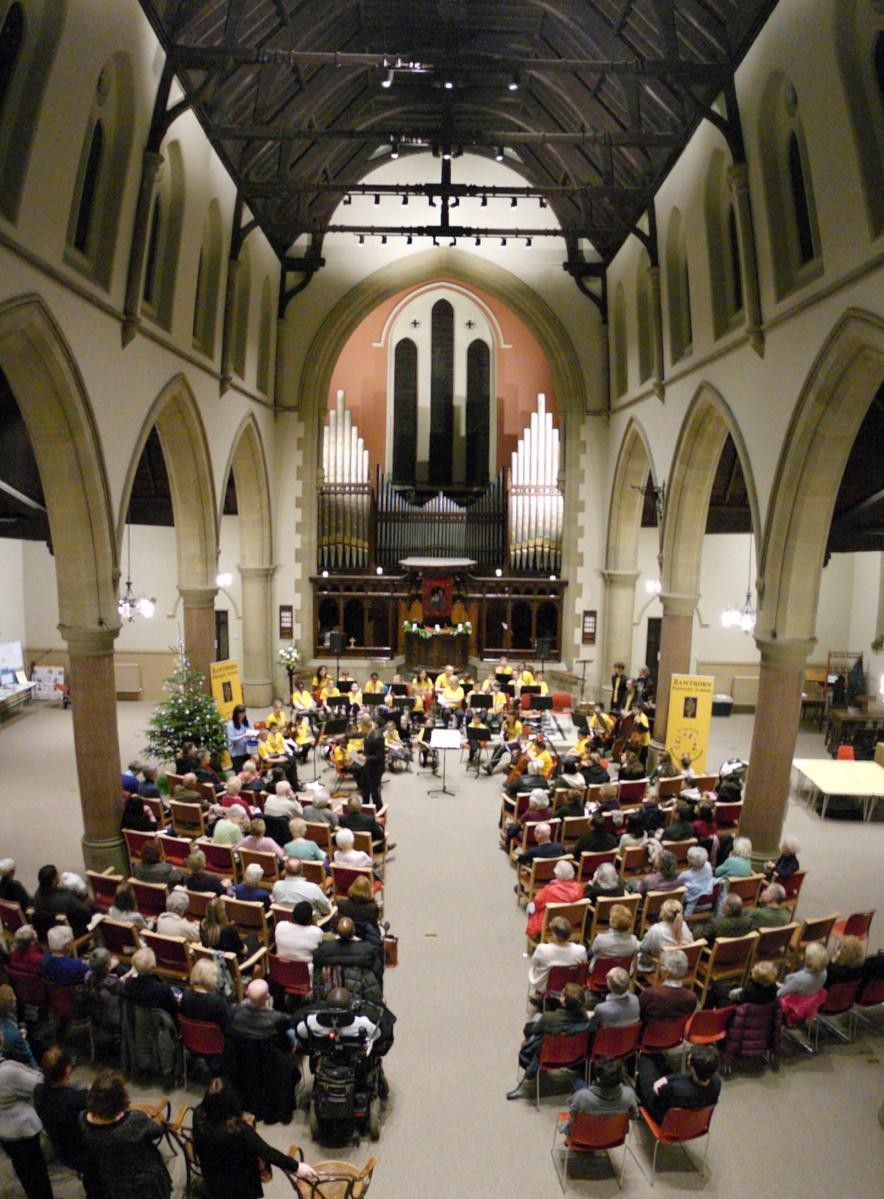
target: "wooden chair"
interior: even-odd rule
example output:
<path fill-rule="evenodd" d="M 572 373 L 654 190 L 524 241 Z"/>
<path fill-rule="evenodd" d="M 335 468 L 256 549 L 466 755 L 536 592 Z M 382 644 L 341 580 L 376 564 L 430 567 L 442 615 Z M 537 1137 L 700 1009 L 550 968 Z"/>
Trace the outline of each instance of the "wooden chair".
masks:
<path fill-rule="evenodd" d="M 280 860 L 277 855 L 271 852 L 246 849 L 239 849 L 238 853 L 241 870 L 243 874 L 249 865 L 256 864 L 262 868 L 262 884 L 269 890 L 278 880 L 280 876 L 279 864 Z"/>
<path fill-rule="evenodd" d="M 325 891 L 330 891 L 332 884 L 332 880 L 326 869 L 324 862 L 303 860 L 301 864 L 303 877 L 319 886 Z"/>
<path fill-rule="evenodd" d="M 159 838 L 165 860 L 176 867 L 182 869 L 186 868 L 186 860 L 192 849 L 192 842 L 188 838 L 171 835 L 163 833 Z"/>
<path fill-rule="evenodd" d="M 144 930 L 139 935 L 143 944 L 154 952 L 157 964 L 156 968 L 159 975 L 165 978 L 177 980 L 188 980 L 190 972 L 191 964 L 188 941 L 185 937 L 166 936 Z"/>
<path fill-rule="evenodd" d="M 365 853 L 372 857 L 383 857 L 383 854 L 379 854 L 375 851 L 370 832 L 364 831 L 354 831 L 354 849 Z"/>
<path fill-rule="evenodd" d="M 142 797 L 142 803 L 146 807 L 153 817 L 156 823 L 157 832 L 164 828 L 169 824 L 169 820 L 163 800 L 156 797 Z"/>
<path fill-rule="evenodd" d="M 126 845 L 131 870 L 136 862 L 142 861 L 142 848 L 145 842 L 154 840 L 156 832 L 146 832 L 123 828 L 122 832 Z"/>
<path fill-rule="evenodd" d="M 634 780 L 627 780 L 619 783 L 619 797 L 620 808 L 641 807 L 649 782 L 648 778 Z"/>
<path fill-rule="evenodd" d="M 609 851 L 597 852 L 583 852 L 580 857 L 577 875 L 577 880 L 585 885 L 591 881 L 598 867 L 605 863 L 617 863 L 617 850 L 613 849 Z"/>
<path fill-rule="evenodd" d="M 658 779 L 657 788 L 658 799 L 661 801 L 677 798 L 681 792 L 686 786 L 686 781 L 683 775 L 669 778 L 662 778 Z"/>
<path fill-rule="evenodd" d="M 7 943 L 11 943 L 13 936 L 18 929 L 28 923 L 27 915 L 20 905 L 12 901 L 0 900 L 0 927 Z"/>
<path fill-rule="evenodd" d="M 759 939 L 757 943 L 753 961 L 768 961 L 773 962 L 780 966 L 784 966 L 792 943 L 799 927 L 796 922 L 781 926 L 777 926 L 758 929 Z"/>
<path fill-rule="evenodd" d="M 225 901 L 225 907 L 228 918 L 233 922 L 240 933 L 244 937 L 252 935 L 258 938 L 262 945 L 267 946 L 270 942 L 270 932 L 263 903 L 259 901 L 247 901 L 234 899 L 227 897 Z"/>
<path fill-rule="evenodd" d="M 590 818 L 585 816 L 571 816 L 562 818 L 561 842 L 566 848 L 570 849 L 579 837 L 589 832 L 590 828 Z"/>
<path fill-rule="evenodd" d="M 264 973 L 267 954 L 267 947 L 262 945 L 257 951 L 244 961 L 240 962 L 235 954 L 228 952 L 223 955 L 234 986 L 234 998 L 240 1002 L 244 996 L 245 985 L 254 977 L 263 977 Z M 203 959 L 214 961 L 215 953 L 213 949 L 191 943 L 190 952 L 193 961 Z"/>
<path fill-rule="evenodd" d="M 662 982 L 662 975 L 659 964 L 664 961 L 667 954 L 679 950 L 684 953 L 688 961 L 688 969 L 682 980 L 682 985 L 689 988 L 696 983 L 697 973 L 701 955 L 708 946 L 706 940 L 700 940 L 676 947 L 667 947 L 663 949 L 658 967 L 650 981 L 658 984 Z"/>
<path fill-rule="evenodd" d="M 644 895 L 641 907 L 640 938 L 646 933 L 652 924 L 656 923 L 659 919 L 660 910 L 664 902 L 669 899 L 675 899 L 683 904 L 686 889 L 682 887 L 669 891 L 649 891 Z"/>
<path fill-rule="evenodd" d="M 590 900 L 584 899 L 568 904 L 550 904 L 545 907 L 543 923 L 540 940 L 547 943 L 551 938 L 549 927 L 553 919 L 560 917 L 567 919 L 571 927 L 571 941 L 580 944 L 585 941 L 586 922 L 591 909 Z M 529 939 L 529 950 L 533 944 Z"/>
<path fill-rule="evenodd" d="M 197 782 L 195 789 L 203 798 L 208 803 L 212 803 L 216 801 L 216 789 L 211 783 Z"/>
<path fill-rule="evenodd" d="M 530 902 L 541 888 L 553 880 L 556 865 L 562 860 L 573 861 L 569 855 L 552 858 L 534 858 L 529 865 L 520 867 L 517 873 L 516 896 L 518 904 Z"/>
<path fill-rule="evenodd" d="M 124 881 L 123 876 L 115 874 L 112 867 L 108 867 L 104 872 L 99 872 L 90 870 L 86 870 L 86 879 L 91 891 L 94 905 L 97 911 L 105 913 L 109 910 L 113 903 L 117 886 Z"/>
<path fill-rule="evenodd" d="M 661 844 L 661 851 L 667 851 L 673 854 L 679 864 L 686 864 L 688 851 L 699 843 L 696 838 L 691 838 L 683 841 L 668 841 L 664 839 Z"/>
<path fill-rule="evenodd" d="M 374 888 L 375 881 L 373 871 L 367 867 L 353 867 L 332 863 L 331 872 L 333 883 L 333 897 L 335 901 L 346 898 L 349 888 L 358 877 L 366 877 Z M 382 889 L 374 892 L 375 901 L 380 904 L 382 900 Z"/>
<path fill-rule="evenodd" d="M 616 797 L 619 803 L 620 784 L 616 783 L 611 783 L 607 784 L 592 784 L 587 787 L 586 798 L 586 803 L 599 804 L 601 801 L 601 791 L 602 787 L 610 787 L 612 786 L 616 788 Z"/>
<path fill-rule="evenodd" d="M 713 879 L 710 891 L 698 899 L 692 912 L 685 917 L 687 924 L 693 928 L 698 925 L 705 924 L 714 914 L 717 909 L 720 895 L 724 888 L 725 880 L 721 879 Z"/>
<path fill-rule="evenodd" d="M 557 841 L 558 833 L 562 821 L 554 819 L 528 823 L 523 825 L 519 837 L 513 841 L 510 850 L 510 859 L 514 862 L 520 854 L 526 852 L 537 845 L 536 836 L 537 824 L 544 823 L 550 827 L 550 841 Z"/>
<path fill-rule="evenodd" d="M 789 956 L 791 964 L 800 964 L 803 960 L 804 952 L 809 944 L 816 942 L 827 944 L 838 918 L 838 913 L 833 913 L 825 917 L 806 919 L 801 923 L 793 939 Z"/>
<path fill-rule="evenodd" d="M 594 901 L 591 927 L 587 939 L 587 943 L 591 944 L 598 933 L 608 929 L 611 909 L 616 905 L 624 906 L 632 912 L 634 926 L 641 898 L 638 894 L 619 897 L 601 897 Z"/>
<path fill-rule="evenodd" d="M 743 807 L 743 802 L 715 802 L 715 820 L 720 832 L 725 832 L 736 835 L 739 830 Z"/>
<path fill-rule="evenodd" d="M 112 956 L 116 956 L 124 965 L 129 965 L 133 955 L 141 945 L 139 933 L 132 925 L 111 920 L 105 917 L 97 927 L 96 934 L 97 938 Z"/>
<path fill-rule="evenodd" d="M 693 787 L 703 793 L 711 791 L 714 789 L 718 781 L 718 775 L 698 775 L 694 777 L 693 783 Z"/>
<path fill-rule="evenodd" d="M 786 892 L 786 897 L 784 902 L 784 906 L 788 907 L 794 920 L 800 894 L 806 875 L 806 870 L 796 870 L 787 880 L 779 880 L 775 874 L 773 879 L 781 884 Z"/>
<path fill-rule="evenodd" d="M 166 910 L 166 903 L 168 896 L 168 890 L 164 884 L 146 883 L 131 877 L 127 880 L 134 890 L 139 912 L 148 920 L 154 919 Z"/>
<path fill-rule="evenodd" d="M 322 820 L 321 822 L 306 822 L 306 830 L 305 837 L 315 843 L 330 856 L 333 848 L 332 841 L 332 832 L 329 825 Z"/>
<path fill-rule="evenodd" d="M 372 1157 L 360 1168 L 350 1162 L 338 1159 L 313 1162 L 318 1177 L 314 1180 L 301 1179 L 291 1173 L 282 1172 L 292 1187 L 297 1199 L 364 1199 L 368 1191 L 377 1161 L 376 1157 Z M 300 1160 L 304 1157 L 298 1146 L 290 1145 L 288 1151 L 289 1156 Z"/>
<path fill-rule="evenodd" d="M 875 912 L 875 908 L 869 911 L 854 913 L 848 917 L 837 922 L 832 931 L 832 939 L 839 941 L 848 935 L 856 937 L 863 941 L 868 940 L 871 925 Z"/>
<path fill-rule="evenodd" d="M 620 850 L 618 862 L 620 874 L 623 879 L 641 877 L 648 873 L 648 856 L 646 844 L 637 846 L 627 846 Z"/>
<path fill-rule="evenodd" d="M 189 901 L 188 916 L 192 919 L 198 922 L 204 918 L 207 909 L 212 900 L 216 898 L 214 892 L 204 892 L 189 890 L 188 888 L 187 893 Z"/>
<path fill-rule="evenodd" d="M 741 899 L 744 908 L 752 908 L 756 906 L 759 893 L 765 883 L 765 876 L 761 874 L 752 874 L 745 877 L 730 877 L 727 881 L 727 894 L 737 894 Z"/>
<path fill-rule="evenodd" d="M 168 784 L 168 792 L 170 797 L 174 792 L 175 787 L 183 784 L 183 775 L 182 775 L 168 771 L 164 774 Z"/>
<path fill-rule="evenodd" d="M 233 847 L 213 842 L 209 839 L 204 839 L 194 845 L 204 853 L 206 860 L 206 872 L 216 876 L 225 881 L 237 881 L 239 876 L 237 859 Z"/>
<path fill-rule="evenodd" d="M 697 971 L 697 983 L 701 987 L 700 998 L 700 1005 L 705 1004 L 709 986 L 714 982 L 732 980 L 734 988 L 743 985 L 748 973 L 759 937 L 756 931 L 740 937 L 717 938 L 710 950 L 709 946 L 701 953 Z"/>
<path fill-rule="evenodd" d="M 188 803 L 170 799 L 171 822 L 174 835 L 178 837 L 193 839 L 206 837 L 206 830 L 203 809 L 199 803 Z"/>

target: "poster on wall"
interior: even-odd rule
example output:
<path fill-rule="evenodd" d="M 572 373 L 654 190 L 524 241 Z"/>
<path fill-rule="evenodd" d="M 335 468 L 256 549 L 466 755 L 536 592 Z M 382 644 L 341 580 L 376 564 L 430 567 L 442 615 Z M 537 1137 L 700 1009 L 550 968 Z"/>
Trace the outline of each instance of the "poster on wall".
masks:
<path fill-rule="evenodd" d="M 210 676 L 212 693 L 219 711 L 225 720 L 229 720 L 235 707 L 243 703 L 243 695 L 238 660 L 228 659 L 210 664 Z"/>
<path fill-rule="evenodd" d="M 34 686 L 34 697 L 40 700 L 58 700 L 60 696 L 60 689 L 64 686 L 65 672 L 63 667 L 45 666 L 35 666 L 32 675 L 32 682 Z"/>
<path fill-rule="evenodd" d="M 15 682 L 15 672 L 24 668 L 22 645 L 19 640 L 6 643 L 0 643 L 0 673 L 7 672 L 12 675 L 12 682 Z"/>
<path fill-rule="evenodd" d="M 666 737 L 666 747 L 677 766 L 683 756 L 688 756 L 696 773 L 705 773 L 711 720 L 714 678 L 710 676 L 695 676 L 676 674 L 671 676 Z"/>

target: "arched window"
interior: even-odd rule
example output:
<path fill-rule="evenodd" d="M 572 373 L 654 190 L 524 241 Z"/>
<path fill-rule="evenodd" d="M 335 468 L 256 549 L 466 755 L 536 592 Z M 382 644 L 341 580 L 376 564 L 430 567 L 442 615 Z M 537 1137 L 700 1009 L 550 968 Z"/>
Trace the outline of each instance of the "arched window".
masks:
<path fill-rule="evenodd" d="M 249 319 L 251 299 L 251 259 L 248 246 L 240 252 L 240 264 L 236 279 L 236 285 L 234 301 L 234 317 L 232 331 L 231 359 L 235 373 L 244 380 L 246 376 Z"/>
<path fill-rule="evenodd" d="M 513 602 L 511 606 L 511 643 L 513 649 L 532 649 L 532 619 L 531 606 L 527 601 L 519 600 Z"/>
<path fill-rule="evenodd" d="M 610 325 L 610 341 L 611 375 L 614 398 L 621 396 L 628 391 L 628 352 L 626 326 L 625 297 L 622 283 L 618 283 L 616 287 Z"/>
<path fill-rule="evenodd" d="M 0 211 L 11 222 L 17 221 L 34 132 L 39 122 L 41 105 L 66 16 L 67 0 L 28 0 L 27 4 L 0 2 Z"/>
<path fill-rule="evenodd" d="M 735 212 L 730 193 L 727 158 L 721 150 L 716 150 L 711 156 L 707 176 L 704 202 L 710 279 L 710 293 L 713 321 L 713 332 L 716 339 L 738 326 L 743 307 L 740 256 Z"/>
<path fill-rule="evenodd" d="M 271 391 L 271 371 L 273 347 L 273 291 L 270 277 L 266 277 L 262 288 L 257 373 L 256 379 L 258 390 L 268 396 Z"/>
<path fill-rule="evenodd" d="M 466 482 L 471 485 L 485 485 L 488 481 L 490 406 L 490 353 L 487 344 L 482 339 L 475 339 L 470 343 L 467 352 L 466 437 Z"/>
<path fill-rule="evenodd" d="M 851 126 L 871 236 L 875 237 L 884 230 L 884 32 L 881 28 L 881 7 L 875 0 L 840 0 L 835 7 L 836 42 L 842 81 L 849 109 Z"/>
<path fill-rule="evenodd" d="M 636 301 L 638 325 L 638 350 L 639 382 L 644 383 L 652 376 L 654 365 L 653 333 L 654 327 L 653 312 L 652 308 L 653 300 L 650 272 L 650 260 L 646 251 L 642 250 L 638 260 L 636 286 Z"/>
<path fill-rule="evenodd" d="M 86 129 L 69 217 L 66 258 L 69 263 L 107 288 L 111 282 L 117 233 L 132 138 L 133 106 L 131 66 L 126 55 L 119 53 L 108 60 L 99 74 Z"/>
<path fill-rule="evenodd" d="M 393 482 L 411 484 L 415 481 L 417 460 L 417 420 L 418 354 L 416 345 L 411 338 L 404 338 L 397 343 L 394 351 L 393 416 L 395 435 L 393 445 L 392 474 Z"/>
<path fill-rule="evenodd" d="M 214 356 L 218 302 L 221 277 L 222 235 L 220 208 L 217 200 L 213 199 L 210 203 L 204 224 L 198 262 L 193 324 L 193 346 L 208 357 Z"/>
<path fill-rule="evenodd" d="M 682 217 L 679 209 L 674 209 L 670 218 L 666 249 L 667 306 L 669 326 L 670 358 L 673 364 L 692 353 L 692 328 L 690 279 Z"/>
<path fill-rule="evenodd" d="M 811 175 L 796 90 L 782 74 L 775 74 L 767 84 L 761 110 L 760 136 L 769 226 L 769 234 L 777 298 L 782 298 L 796 287 L 804 285 L 820 273 L 822 264 Z"/>
<path fill-rule="evenodd" d="M 180 144 L 176 141 L 169 144 L 163 151 L 163 162 L 157 174 L 143 278 L 143 303 L 145 313 L 164 329 L 171 330 L 172 323 L 176 281 L 182 229 L 184 204 L 184 183 L 183 160 Z"/>
<path fill-rule="evenodd" d="M 449 483 L 453 478 L 454 390 L 454 314 L 452 305 L 446 300 L 438 300 L 432 307 L 432 343 L 430 372 L 430 419 L 429 478 L 431 483 L 440 484 Z"/>

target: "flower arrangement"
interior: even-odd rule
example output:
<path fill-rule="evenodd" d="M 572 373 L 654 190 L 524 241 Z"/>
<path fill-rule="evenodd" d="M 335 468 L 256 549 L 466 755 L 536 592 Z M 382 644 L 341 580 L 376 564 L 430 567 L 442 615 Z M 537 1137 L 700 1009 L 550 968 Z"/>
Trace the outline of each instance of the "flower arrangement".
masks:
<path fill-rule="evenodd" d="M 293 644 L 284 646 L 279 649 L 277 657 L 278 663 L 286 669 L 294 671 L 302 663 L 302 654 L 298 647 Z"/>
<path fill-rule="evenodd" d="M 468 621 L 461 622 L 454 626 L 443 627 L 438 624 L 432 627 L 428 627 L 415 620 L 405 619 L 402 624 L 403 632 L 416 634 L 425 640 L 435 635 L 450 636 L 466 634 L 472 634 L 472 623 Z"/>

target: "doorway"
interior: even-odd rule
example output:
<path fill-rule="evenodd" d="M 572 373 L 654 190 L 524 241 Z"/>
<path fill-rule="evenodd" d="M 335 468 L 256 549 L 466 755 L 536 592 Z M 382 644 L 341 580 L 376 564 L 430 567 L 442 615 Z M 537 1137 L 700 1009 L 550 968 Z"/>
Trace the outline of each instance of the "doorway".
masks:
<path fill-rule="evenodd" d="M 644 662 L 648 667 L 655 684 L 658 679 L 662 621 L 662 617 L 649 617 L 647 624 L 647 635 Z"/>

